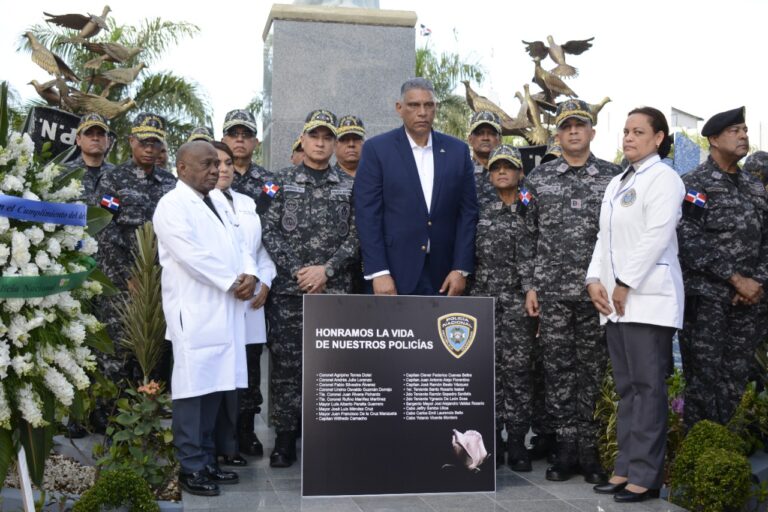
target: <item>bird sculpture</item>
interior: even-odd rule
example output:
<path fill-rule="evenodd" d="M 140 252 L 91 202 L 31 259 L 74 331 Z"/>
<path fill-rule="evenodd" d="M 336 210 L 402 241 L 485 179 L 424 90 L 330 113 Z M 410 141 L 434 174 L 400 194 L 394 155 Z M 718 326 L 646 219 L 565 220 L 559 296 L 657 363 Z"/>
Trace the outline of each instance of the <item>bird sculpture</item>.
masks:
<path fill-rule="evenodd" d="M 598 114 L 603 108 L 607 103 L 612 101 L 610 97 L 604 97 L 599 103 L 595 104 L 588 104 L 588 105 L 593 116 L 594 121 L 594 125 L 596 125 L 598 120 Z"/>
<path fill-rule="evenodd" d="M 82 44 L 90 51 L 100 55 L 84 64 L 84 68 L 98 69 L 102 63 L 107 61 L 117 63 L 122 63 L 129 60 L 144 50 L 140 47 L 128 47 L 115 43 L 108 42 L 104 43 L 96 43 L 87 41 Z"/>
<path fill-rule="evenodd" d="M 61 96 L 59 92 L 55 87 L 57 81 L 55 79 L 41 84 L 35 80 L 30 81 L 29 84 L 33 86 L 40 97 L 46 101 L 48 105 L 55 106 L 60 106 L 61 102 Z"/>
<path fill-rule="evenodd" d="M 88 15 L 76 14 L 55 15 L 44 12 L 43 14 L 49 18 L 44 21 L 63 27 L 80 31 L 66 42 L 81 42 L 96 35 L 103 29 L 107 29 L 106 20 L 107 15 L 111 10 L 109 6 L 105 4 L 101 16 L 94 15 L 89 13 Z"/>
<path fill-rule="evenodd" d="M 47 72 L 55 76 L 62 76 L 67 80 L 78 82 L 79 78 L 60 57 L 41 44 L 33 34 L 29 31 L 25 33 L 33 53 L 31 55 L 33 61 Z"/>
<path fill-rule="evenodd" d="M 108 119 L 116 117 L 137 105 L 131 98 L 125 98 L 117 102 L 109 100 L 101 96 L 77 91 L 72 91 L 69 97 L 75 109 L 81 113 L 90 112 L 96 112 Z"/>
<path fill-rule="evenodd" d="M 558 77 L 542 68 L 540 59 L 534 58 L 535 67 L 534 76 L 532 80 L 535 83 L 542 89 L 545 95 L 545 102 L 554 104 L 558 95 L 565 95 L 571 97 L 579 97 L 576 93 Z"/>
<path fill-rule="evenodd" d="M 514 118 L 510 116 L 500 107 L 485 97 L 479 94 L 471 88 L 469 81 L 462 81 L 465 87 L 467 103 L 473 111 L 488 111 L 496 113 L 500 117 L 502 131 L 502 135 L 509 135 L 524 136 L 526 129 L 530 127 L 530 123 L 526 117 L 519 114 Z"/>
<path fill-rule="evenodd" d="M 579 55 L 591 48 L 594 37 L 584 40 L 575 40 L 566 42 L 562 45 L 558 45 L 550 34 L 547 38 L 548 46 L 541 41 L 537 41 L 531 42 L 523 41 L 530 56 L 536 59 L 543 60 L 548 56 L 558 65 L 549 72 L 562 77 L 574 77 L 579 74 L 576 68 L 566 63 L 566 54 Z"/>
<path fill-rule="evenodd" d="M 105 71 L 93 78 L 93 83 L 97 83 L 106 84 L 101 94 L 104 97 L 108 96 L 111 88 L 116 84 L 128 85 L 135 80 L 142 69 L 147 66 L 143 63 L 139 63 L 138 65 L 130 68 L 118 68 Z"/>
<path fill-rule="evenodd" d="M 544 128 L 541 122 L 541 111 L 538 104 L 530 94 L 530 88 L 529 84 L 524 84 L 524 97 L 528 108 L 527 111 L 528 118 L 532 125 L 531 129 L 526 133 L 525 137 L 533 144 L 539 145 L 546 144 L 549 138 L 550 134 L 548 130 Z"/>

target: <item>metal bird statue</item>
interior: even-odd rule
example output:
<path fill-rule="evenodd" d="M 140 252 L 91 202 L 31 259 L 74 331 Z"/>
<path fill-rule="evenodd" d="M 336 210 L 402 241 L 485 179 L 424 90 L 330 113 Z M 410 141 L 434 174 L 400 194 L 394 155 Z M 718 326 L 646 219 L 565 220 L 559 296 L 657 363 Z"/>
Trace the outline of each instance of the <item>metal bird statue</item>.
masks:
<path fill-rule="evenodd" d="M 579 55 L 591 48 L 594 37 L 584 40 L 575 40 L 566 42 L 562 45 L 558 45 L 550 34 L 547 38 L 548 46 L 541 41 L 535 41 L 531 42 L 523 41 L 530 56 L 541 61 L 548 56 L 558 65 L 549 72 L 562 77 L 574 77 L 579 74 L 576 68 L 566 63 L 565 54 Z"/>
<path fill-rule="evenodd" d="M 541 124 L 541 112 L 538 104 L 533 98 L 530 93 L 530 88 L 529 84 L 524 84 L 524 97 L 528 107 L 527 114 L 532 126 L 531 130 L 527 132 L 525 136 L 532 144 L 541 145 L 546 144 L 549 138 L 549 131 Z"/>
<path fill-rule="evenodd" d="M 117 63 L 122 63 L 129 60 L 144 50 L 140 47 L 128 47 L 115 43 L 108 42 L 104 43 L 96 43 L 87 41 L 82 44 L 90 51 L 100 55 L 84 64 L 84 68 L 98 69 L 102 63 L 107 61 Z"/>
<path fill-rule="evenodd" d="M 49 105 L 58 107 L 61 103 L 61 96 L 58 90 L 54 87 L 57 81 L 55 79 L 41 84 L 36 80 L 32 80 L 28 83 L 33 86 L 40 97 L 44 99 Z"/>
<path fill-rule="evenodd" d="M 125 98 L 117 102 L 111 101 L 101 96 L 85 93 L 78 91 L 72 91 L 69 97 L 73 104 L 80 113 L 91 112 L 96 112 L 102 115 L 107 119 L 111 119 L 119 115 L 136 106 L 135 102 L 130 98 Z"/>
<path fill-rule="evenodd" d="M 500 107 L 485 97 L 479 94 L 471 88 L 469 81 L 465 80 L 461 82 L 465 85 L 467 102 L 471 109 L 476 112 L 485 110 L 496 113 L 500 117 L 502 131 L 502 135 L 506 135 L 525 136 L 525 130 L 531 126 L 526 116 L 519 113 L 515 118 L 511 117 Z"/>
<path fill-rule="evenodd" d="M 107 29 L 106 20 L 107 15 L 111 10 L 109 6 L 105 4 L 101 16 L 94 15 L 89 13 L 88 15 L 76 14 L 55 15 L 44 12 L 43 15 L 50 17 L 44 21 L 63 27 L 73 29 L 79 31 L 77 35 L 69 40 L 69 42 L 77 42 L 94 36 L 99 33 L 102 29 Z"/>
<path fill-rule="evenodd" d="M 607 103 L 612 101 L 611 98 L 606 96 L 606 97 L 602 99 L 599 103 L 595 104 L 588 104 L 588 105 L 593 116 L 594 121 L 594 125 L 596 125 L 598 121 L 598 114 L 603 108 Z"/>
<path fill-rule="evenodd" d="M 63 76 L 65 79 L 76 82 L 80 80 L 79 78 L 60 57 L 49 50 L 39 42 L 31 32 L 27 31 L 25 35 L 29 41 L 32 51 L 31 57 L 33 61 L 46 71 L 55 76 Z"/>
<path fill-rule="evenodd" d="M 558 95 L 565 95 L 571 97 L 578 97 L 578 95 L 559 78 L 555 75 L 547 71 L 542 68 L 540 59 L 534 57 L 535 71 L 532 81 L 538 85 L 544 92 L 547 103 L 554 103 Z"/>
<path fill-rule="evenodd" d="M 128 85 L 135 80 L 142 69 L 147 66 L 143 63 L 139 63 L 138 65 L 130 68 L 118 68 L 105 71 L 93 78 L 93 83 L 106 83 L 106 87 L 102 91 L 101 95 L 104 97 L 108 96 L 110 89 L 116 84 Z"/>
<path fill-rule="evenodd" d="M 591 48 L 594 37 L 584 40 L 575 40 L 566 42 L 562 45 L 558 45 L 554 40 L 552 36 L 547 36 L 547 40 L 549 44 L 549 55 L 558 65 L 550 71 L 560 77 L 574 77 L 579 74 L 576 68 L 567 64 L 565 54 L 579 55 Z"/>

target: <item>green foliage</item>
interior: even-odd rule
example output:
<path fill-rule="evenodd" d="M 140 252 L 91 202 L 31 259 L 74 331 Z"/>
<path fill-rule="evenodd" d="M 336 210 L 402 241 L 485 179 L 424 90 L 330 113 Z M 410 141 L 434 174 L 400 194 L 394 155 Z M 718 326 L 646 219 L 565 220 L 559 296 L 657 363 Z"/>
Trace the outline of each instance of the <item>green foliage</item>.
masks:
<path fill-rule="evenodd" d="M 746 445 L 747 454 L 751 454 L 764 447 L 763 438 L 768 437 L 768 392 L 764 390 L 760 393 L 756 392 L 756 382 L 749 382 L 739 405 L 727 425 L 728 429 L 742 439 Z"/>
<path fill-rule="evenodd" d="M 598 447 L 602 466 L 605 468 L 613 468 L 618 453 L 617 430 L 618 401 L 620 397 L 616 391 L 611 369 L 610 364 L 602 383 L 600 396 L 597 402 L 594 415 L 600 426 L 598 443 Z"/>
<path fill-rule="evenodd" d="M 85 492 L 73 507 L 73 512 L 100 512 L 107 509 L 115 509 L 122 506 L 127 505 L 130 512 L 154 512 L 160 510 L 159 505 L 154 501 L 154 497 L 146 481 L 129 469 L 106 471 L 102 472 L 92 488 Z"/>
<path fill-rule="evenodd" d="M 162 386 L 153 381 L 135 390 L 130 388 L 124 391 L 129 396 L 121 398 L 117 401 L 117 415 L 112 417 L 106 431 L 106 436 L 111 442 L 110 447 L 103 446 L 96 450 L 98 456 L 104 455 L 97 461 L 98 465 L 107 470 L 132 470 L 147 482 L 155 492 L 163 489 L 176 472 L 176 464 L 172 442 L 172 433 L 170 428 L 163 425 L 160 418 L 164 411 L 170 409 L 171 401 L 170 396 L 163 392 Z"/>
<path fill-rule="evenodd" d="M 459 54 L 444 52 L 438 55 L 427 45 L 416 50 L 416 76 L 429 79 L 433 84 L 435 91 L 435 95 L 439 105 L 434 124 L 435 129 L 455 136 L 461 139 L 466 139 L 469 121 L 472 112 L 462 95 L 455 94 L 457 87 L 462 80 L 469 80 L 474 83 L 482 84 L 484 77 L 483 71 L 479 64 L 465 62 Z"/>
<path fill-rule="evenodd" d="M 161 357 L 165 348 L 164 342 L 166 326 L 162 308 L 161 295 L 160 268 L 157 262 L 157 243 L 151 222 L 147 222 L 138 228 L 135 233 L 137 243 L 133 252 L 134 261 L 129 278 L 128 300 L 123 299 L 117 312 L 123 326 L 124 336 L 119 342 L 134 354 L 142 369 L 145 384 Z"/>
<path fill-rule="evenodd" d="M 699 466 L 712 458 L 701 458 L 706 451 L 716 449 L 728 451 L 730 458 L 744 457 L 747 453 L 745 444 L 739 437 L 724 426 L 708 420 L 704 420 L 695 424 L 683 441 L 672 467 L 670 483 L 671 493 L 671 501 L 686 508 L 692 509 L 694 505 L 701 506 L 701 501 L 697 501 L 699 489 L 696 483 L 696 476 L 699 471 Z M 720 466 L 710 467 L 711 474 L 705 478 L 715 483 Z M 719 492 L 723 494 L 731 493 L 730 489 L 726 487 L 721 487 Z"/>
<path fill-rule="evenodd" d="M 674 461 L 685 437 L 685 427 L 683 419 L 683 393 L 685 386 L 685 382 L 682 371 L 676 367 L 674 371 L 667 381 L 667 389 L 669 409 L 667 435 L 667 445 L 665 459 L 664 482 L 668 481 Z"/>
<path fill-rule="evenodd" d="M 703 450 L 697 461 L 693 484 L 693 492 L 688 507 L 695 511 L 706 512 L 739 511 L 744 506 L 750 495 L 751 477 L 751 467 L 745 456 L 726 449 L 718 448 L 708 448 Z"/>

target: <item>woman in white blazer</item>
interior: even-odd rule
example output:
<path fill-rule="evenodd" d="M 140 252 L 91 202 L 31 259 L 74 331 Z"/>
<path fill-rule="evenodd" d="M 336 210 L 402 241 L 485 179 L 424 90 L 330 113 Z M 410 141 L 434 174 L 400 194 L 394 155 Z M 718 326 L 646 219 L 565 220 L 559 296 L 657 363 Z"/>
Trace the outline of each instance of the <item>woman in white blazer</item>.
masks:
<path fill-rule="evenodd" d="M 254 298 L 244 308 L 246 332 L 246 357 L 248 372 L 248 389 L 239 389 L 237 429 L 239 450 L 250 455 L 263 455 L 263 448 L 254 431 L 254 418 L 262 401 L 260 393 L 260 360 L 263 346 L 266 341 L 266 329 L 264 308 L 271 285 L 276 273 L 276 268 L 266 250 L 261 243 L 261 223 L 257 213 L 254 199 L 230 189 L 234 172 L 232 151 L 225 143 L 213 141 L 219 160 L 219 178 L 215 189 L 210 195 L 221 206 L 219 210 L 226 213 L 237 227 L 237 231 L 250 255 L 256 263 L 258 281 Z M 237 454 L 222 454 L 224 464 L 239 466 L 246 465 L 246 460 Z"/>
<path fill-rule="evenodd" d="M 613 179 L 607 188 L 601 205 L 600 229 L 587 275 L 588 293 L 606 328 L 607 343 L 617 390 L 620 397 L 617 429 L 618 453 L 610 483 L 594 486 L 595 493 L 613 494 L 617 502 L 635 502 L 658 496 L 662 480 L 666 441 L 667 399 L 665 379 L 670 363 L 672 338 L 676 330 L 682 327 L 684 299 L 682 275 L 679 263 L 676 230 L 685 193 L 683 182 L 674 170 L 660 160 L 669 153 L 671 142 L 667 121 L 661 112 L 651 107 L 641 107 L 630 112 L 624 127 L 623 151 L 630 164 L 624 172 Z"/>

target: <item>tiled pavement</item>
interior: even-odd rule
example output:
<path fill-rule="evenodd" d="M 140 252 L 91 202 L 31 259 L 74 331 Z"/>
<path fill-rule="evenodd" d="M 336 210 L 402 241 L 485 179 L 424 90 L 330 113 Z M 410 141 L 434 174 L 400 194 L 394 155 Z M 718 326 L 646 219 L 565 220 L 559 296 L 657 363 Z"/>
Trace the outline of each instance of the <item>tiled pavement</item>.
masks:
<path fill-rule="evenodd" d="M 209 510 L 224 512 L 262 511 L 267 512 L 311 511 L 324 512 L 479 512 L 501 511 L 534 512 L 586 511 L 591 512 L 681 511 L 682 509 L 663 500 L 651 500 L 638 504 L 616 504 L 610 496 L 602 497 L 593 493 L 591 485 L 584 483 L 582 478 L 576 477 L 569 482 L 557 483 L 547 481 L 544 477 L 546 465 L 545 461 L 537 461 L 531 473 L 516 473 L 504 466 L 497 471 L 497 491 L 492 493 L 437 495 L 377 496 L 330 498 L 301 498 L 300 463 L 284 469 L 269 468 L 268 456 L 257 459 L 252 458 L 250 466 L 238 470 L 241 482 L 236 485 L 222 487 L 222 495 L 213 498 L 199 497 L 184 493 L 183 506 L 185 511 Z M 257 415 L 257 433 L 268 451 L 274 446 L 272 433 Z"/>

